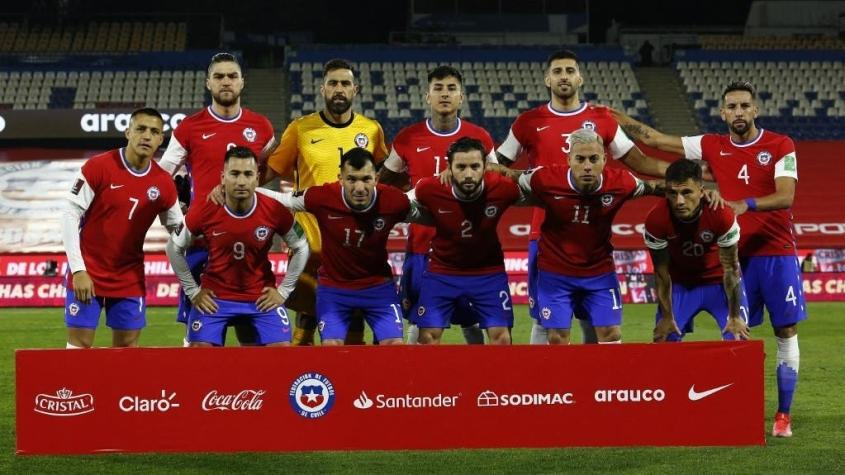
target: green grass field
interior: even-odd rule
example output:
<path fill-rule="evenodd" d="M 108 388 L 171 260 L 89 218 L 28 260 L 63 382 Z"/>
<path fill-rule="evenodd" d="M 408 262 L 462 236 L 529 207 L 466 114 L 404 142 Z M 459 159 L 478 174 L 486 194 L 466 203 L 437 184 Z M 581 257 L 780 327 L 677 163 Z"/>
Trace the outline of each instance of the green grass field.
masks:
<path fill-rule="evenodd" d="M 14 348 L 64 347 L 65 333 L 60 309 L 3 309 L 0 316 L 0 369 L 0 473 L 153 473 L 306 472 L 343 472 L 376 473 L 418 472 L 541 473 L 564 472 L 687 473 L 844 473 L 845 469 L 845 360 L 843 353 L 845 326 L 845 304 L 813 304 L 809 306 L 810 320 L 800 326 L 801 358 L 800 378 L 793 409 L 793 439 L 767 439 L 768 446 L 753 448 L 633 448 L 469 450 L 414 452 L 328 452 L 281 454 L 251 453 L 228 455 L 202 454 L 172 455 L 107 455 L 68 457 L 14 456 Z M 150 309 L 142 344 L 148 346 L 173 346 L 181 343 L 181 327 L 173 321 L 174 309 Z M 630 342 L 650 341 L 654 305 L 629 305 L 625 307 L 624 340 Z M 766 427 L 770 428 L 776 405 L 774 365 L 775 346 L 770 327 L 764 326 L 754 330 L 753 337 L 766 339 Z M 702 315 L 688 341 L 717 339 L 718 331 L 709 316 Z M 518 307 L 514 342 L 527 342 L 530 327 L 526 307 Z M 111 336 L 104 330 L 98 337 L 97 345 L 108 345 Z M 460 331 L 450 330 L 446 337 L 449 342 L 460 342 Z"/>

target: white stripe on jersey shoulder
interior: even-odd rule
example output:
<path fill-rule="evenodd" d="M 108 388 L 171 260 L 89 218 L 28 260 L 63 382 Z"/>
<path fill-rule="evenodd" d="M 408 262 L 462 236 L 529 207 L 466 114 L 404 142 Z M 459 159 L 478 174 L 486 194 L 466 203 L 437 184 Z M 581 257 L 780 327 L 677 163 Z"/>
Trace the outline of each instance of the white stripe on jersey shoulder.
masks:
<path fill-rule="evenodd" d="M 207 106 L 207 110 L 211 116 L 215 119 L 220 122 L 227 123 L 232 123 L 237 121 L 242 117 L 243 111 L 243 107 L 239 108 L 238 112 L 233 118 L 228 118 L 220 116 L 213 111 L 212 106 Z"/>
<path fill-rule="evenodd" d="M 559 111 L 553 108 L 550 100 L 547 104 L 547 109 L 553 114 L 557 116 L 573 116 L 582 113 L 588 107 L 589 103 L 585 101 L 581 103 L 581 105 L 577 110 L 567 112 L 563 111 Z"/>
<path fill-rule="evenodd" d="M 237 214 L 233 211 L 225 204 L 223 206 L 227 213 L 231 216 L 237 219 L 244 219 L 250 217 L 255 211 L 257 207 L 258 203 L 258 197 L 254 192 L 253 197 L 253 206 L 246 214 L 240 215 Z"/>
<path fill-rule="evenodd" d="M 460 118 L 457 118 L 457 124 L 454 130 L 445 133 L 436 131 L 431 125 L 430 119 L 426 119 L 424 122 L 429 132 L 434 135 L 442 137 L 448 137 L 456 135 L 460 131 L 462 126 L 462 122 Z"/>
<path fill-rule="evenodd" d="M 732 137 L 729 136 L 729 140 L 732 145 L 739 148 L 743 148 L 751 146 L 755 144 L 761 140 L 764 134 L 764 129 L 760 128 L 759 131 L 758 136 L 754 139 L 748 142 L 742 143 L 738 143 L 734 142 Z"/>
<path fill-rule="evenodd" d="M 146 169 L 142 171 L 138 171 L 132 168 L 129 164 L 125 157 L 125 148 L 120 148 L 119 153 L 122 163 L 124 167 L 128 172 L 134 176 L 138 177 L 142 177 L 147 175 L 150 171 L 152 167 L 152 159 L 150 160 Z"/>

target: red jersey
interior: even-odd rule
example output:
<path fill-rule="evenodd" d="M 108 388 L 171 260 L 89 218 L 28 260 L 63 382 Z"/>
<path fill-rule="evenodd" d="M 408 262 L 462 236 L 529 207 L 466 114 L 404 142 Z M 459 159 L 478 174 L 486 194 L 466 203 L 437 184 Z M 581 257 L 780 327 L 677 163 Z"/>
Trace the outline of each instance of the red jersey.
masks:
<path fill-rule="evenodd" d="M 741 144 L 734 143 L 729 135 L 708 134 L 694 137 L 682 137 L 686 157 L 692 159 L 702 159 L 706 161 L 719 186 L 720 192 L 726 200 L 732 201 L 765 196 L 775 192 L 775 178 L 786 177 L 797 179 L 797 161 L 794 143 L 789 137 L 760 129 L 757 138 L 747 143 Z M 736 218 L 743 231 L 738 248 L 740 256 L 764 256 L 795 255 L 796 250 L 791 209 L 782 209 L 769 211 L 749 211 Z"/>
<path fill-rule="evenodd" d="M 541 202 L 547 210 L 547 216 L 541 228 L 541 235 L 538 245 L 538 268 L 542 270 L 577 277 L 594 276 L 615 271 L 612 255 L 611 228 L 613 219 L 625 201 L 643 194 L 643 183 L 626 170 L 605 167 L 601 177 L 598 189 L 590 193 L 581 193 L 576 189 L 569 168 L 559 164 L 537 169 L 521 178 L 519 184 Z"/>
<path fill-rule="evenodd" d="M 603 140 L 609 155 L 617 160 L 626 154 L 635 145 L 624 133 L 618 123 L 605 108 L 598 108 L 585 102 L 578 109 L 570 112 L 561 112 L 556 110 L 548 103 L 522 113 L 516 118 L 505 141 L 498 147 L 498 152 L 516 162 L 522 152 L 528 157 L 529 168 L 557 164 L 567 165 L 568 155 L 570 149 L 569 136 L 577 130 L 584 128 L 593 129 Z M 532 215 L 530 240 L 537 240 L 540 235 L 540 228 L 544 218 L 544 209 L 535 208 Z"/>
<path fill-rule="evenodd" d="M 235 301 L 256 301 L 261 295 L 264 287 L 276 287 L 276 278 L 272 271 L 268 255 L 273 243 L 274 234 L 284 235 L 290 231 L 294 222 L 293 215 L 280 202 L 256 192 L 252 209 L 242 215 L 237 215 L 227 207 L 208 202 L 199 203 L 191 207 L 185 218 L 185 225 L 193 236 L 203 236 L 209 252 L 208 262 L 201 277 L 202 287 L 211 290 L 221 299 Z"/>
<path fill-rule="evenodd" d="M 171 176 L 154 162 L 150 162 L 146 170 L 140 172 L 130 168 L 123 155 L 124 149 L 110 151 L 91 158 L 82 166 L 80 179 L 75 183 L 70 195 L 71 201 L 87 209 L 82 219 L 80 235 L 80 246 L 86 269 L 94 283 L 95 295 L 105 297 L 135 297 L 146 295 L 143 246 L 146 234 L 155 219 L 176 205 L 177 193 Z M 72 279 L 68 279 L 68 288 L 72 289 Z"/>
<path fill-rule="evenodd" d="M 484 177 L 482 193 L 475 199 L 467 202 L 456 196 L 451 185 L 442 185 L 437 177 L 424 178 L 416 185 L 415 194 L 417 202 L 428 210 L 435 222 L 436 235 L 433 240 L 428 270 L 444 274 L 477 275 L 504 272 L 503 254 L 497 231 L 497 225 L 505 210 L 519 199 L 521 195 L 519 188 L 512 180 L 494 172 L 487 172 Z"/>
<path fill-rule="evenodd" d="M 210 106 L 184 119 L 173 131 L 168 147 L 159 163 L 173 175 L 184 163 L 192 179 L 193 194 L 192 203 L 204 203 L 208 194 L 221 181 L 225 152 L 234 146 L 244 146 L 250 148 L 259 159 L 259 173 L 262 173 L 266 164 L 264 160 L 276 145 L 271 122 L 264 116 L 243 107 L 234 118 L 226 119 L 215 114 Z"/>
<path fill-rule="evenodd" d="M 459 118 L 457 126 L 453 131 L 443 133 L 435 131 L 427 120 L 409 126 L 401 130 L 392 142 L 392 150 L 383 165 L 395 173 L 408 173 L 412 187 L 423 178 L 440 175 L 441 171 L 448 169 L 447 151 L 451 144 L 463 137 L 469 137 L 481 141 L 487 154 L 488 160 L 495 162 L 494 144 L 490 134 L 483 128 Z M 421 254 L 428 253 L 435 231 L 433 227 L 411 223 L 409 228 L 407 252 Z"/>
<path fill-rule="evenodd" d="M 670 257 L 669 270 L 673 282 L 689 286 L 694 286 L 722 282 L 723 270 L 719 256 L 719 248 L 734 246 L 740 241 L 740 230 L 733 212 L 729 207 L 713 210 L 706 203 L 702 203 L 701 210 L 698 216 L 689 221 L 683 221 L 673 215 L 667 201 L 663 200 L 650 211 L 645 222 L 644 237 L 646 246 L 654 250 L 667 249 Z"/>
<path fill-rule="evenodd" d="M 347 205 L 340 181 L 308 188 L 303 196 L 305 210 L 314 215 L 318 223 L 322 239 L 321 265 L 318 271 L 319 285 L 348 289 L 361 289 L 381 284 L 392 277 L 386 247 L 391 230 L 396 223 L 405 220 L 411 208 L 408 199 L 402 191 L 390 186 L 380 184 L 376 186 L 374 202 L 365 210 L 360 211 L 354 210 Z"/>

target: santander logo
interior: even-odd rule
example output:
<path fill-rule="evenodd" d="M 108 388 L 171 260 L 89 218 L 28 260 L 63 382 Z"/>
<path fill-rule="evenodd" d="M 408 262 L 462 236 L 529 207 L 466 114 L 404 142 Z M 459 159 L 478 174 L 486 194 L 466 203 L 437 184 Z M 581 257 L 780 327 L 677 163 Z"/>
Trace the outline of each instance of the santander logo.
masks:
<path fill-rule="evenodd" d="M 263 390 L 245 389 L 235 394 L 219 394 L 217 390 L 213 390 L 206 394 L 202 401 L 202 409 L 205 411 L 211 411 L 215 410 L 220 411 L 256 411 L 261 410 L 263 403 L 262 396 L 267 392 Z"/>

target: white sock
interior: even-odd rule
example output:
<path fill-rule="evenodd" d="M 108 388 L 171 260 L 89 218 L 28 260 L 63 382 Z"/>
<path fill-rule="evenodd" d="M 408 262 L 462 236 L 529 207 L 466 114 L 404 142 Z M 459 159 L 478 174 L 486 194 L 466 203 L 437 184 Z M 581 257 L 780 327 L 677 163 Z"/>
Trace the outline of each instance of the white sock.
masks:
<path fill-rule="evenodd" d="M 485 343 L 483 330 L 477 324 L 469 327 L 462 327 L 462 332 L 465 340 L 467 344 L 478 344 L 482 345 Z"/>
<path fill-rule="evenodd" d="M 599 341 L 598 344 L 620 344 L 622 343 L 621 339 L 616 341 L 611 341 L 603 342 Z"/>
<path fill-rule="evenodd" d="M 66 349 L 84 349 L 84 347 L 72 345 L 71 343 L 67 342 L 66 345 Z"/>
<path fill-rule="evenodd" d="M 533 321 L 530 338 L 530 344 L 535 345 L 548 345 L 548 330 L 544 328 L 538 323 L 535 321 Z"/>
<path fill-rule="evenodd" d="M 187 337 L 183 337 L 183 347 L 189 347 L 190 345 L 190 343 Z"/>
<path fill-rule="evenodd" d="M 788 338 L 776 337 L 777 347 L 777 357 L 776 367 L 785 364 L 797 373 L 799 369 L 800 361 L 800 352 L 798 342 L 798 334 Z"/>
<path fill-rule="evenodd" d="M 590 321 L 587 320 L 577 319 L 582 331 L 582 335 L 583 343 L 587 344 L 591 344 L 598 343 L 598 340 L 595 329 L 592 325 Z"/>
<path fill-rule="evenodd" d="M 406 344 L 413 345 L 418 344 L 419 336 L 419 327 L 414 324 L 409 324 L 407 328 L 406 339 Z"/>

